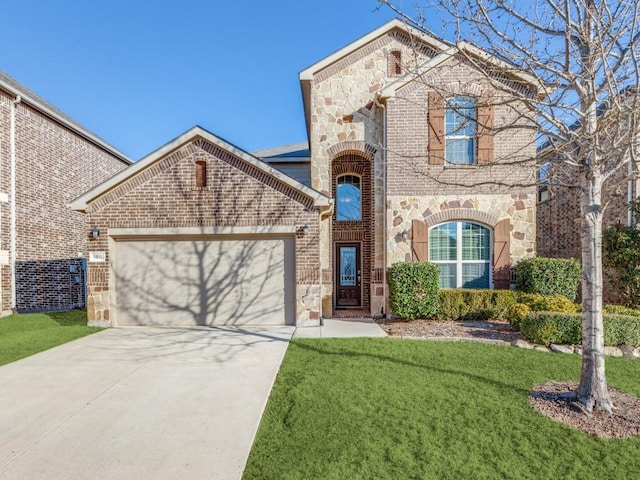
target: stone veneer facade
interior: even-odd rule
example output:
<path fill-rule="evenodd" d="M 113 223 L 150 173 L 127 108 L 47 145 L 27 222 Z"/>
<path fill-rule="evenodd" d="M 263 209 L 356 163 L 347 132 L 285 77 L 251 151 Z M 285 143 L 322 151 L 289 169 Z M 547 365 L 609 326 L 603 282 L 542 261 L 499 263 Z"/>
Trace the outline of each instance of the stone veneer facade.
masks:
<path fill-rule="evenodd" d="M 116 228 L 137 228 L 165 230 L 197 226 L 205 231 L 210 227 L 234 227 L 287 226 L 297 229 L 300 225 L 308 225 L 310 230 L 307 236 L 298 231 L 295 235 L 296 301 L 296 325 L 318 324 L 320 314 L 318 245 L 319 225 L 319 212 L 313 207 L 313 200 L 241 159 L 237 156 L 201 138 L 197 137 L 161 158 L 89 203 L 87 207 L 91 226 L 99 228 L 102 234 L 90 243 L 90 250 L 107 252 L 106 262 L 97 263 L 89 262 L 88 273 L 88 316 L 90 325 L 110 326 L 110 305 L 109 230 Z M 207 186 L 200 188 L 195 186 L 196 162 L 206 162 Z"/>
<path fill-rule="evenodd" d="M 373 197 L 372 229 L 369 240 L 358 237 L 355 226 L 351 238 L 362 242 L 364 255 L 370 255 L 367 277 L 363 277 L 363 307 L 375 314 L 387 312 L 385 270 L 392 263 L 411 260 L 410 245 L 402 239 L 401 231 L 410 230 L 413 219 L 422 219 L 429 227 L 444 221 L 459 219 L 474 220 L 492 227 L 499 221 L 508 219 L 511 225 L 510 258 L 512 263 L 535 253 L 535 137 L 517 109 L 525 107 L 503 93 L 495 92 L 495 82 L 490 86 L 484 76 L 464 61 L 452 60 L 432 70 L 429 74 L 401 87 L 389 98 L 382 98 L 379 92 L 400 79 L 391 66 L 391 52 L 401 52 L 403 73 L 411 71 L 436 53 L 429 46 L 419 44 L 400 30 L 392 30 L 315 73 L 309 98 L 311 165 L 312 187 L 331 197 L 335 197 L 335 171 L 350 173 L 339 165 L 343 158 L 358 154 L 373 161 L 371 189 L 374 193 L 362 192 L 363 197 Z M 494 162 L 480 166 L 428 166 L 428 95 L 435 87 L 441 92 L 493 98 L 493 121 L 497 132 L 494 138 Z M 320 239 L 323 270 L 323 313 L 328 314 L 334 307 L 335 243 L 345 236 L 350 226 L 334 220 L 323 222 Z M 370 207 L 363 200 L 363 211 Z M 513 129 L 521 121 L 522 129 Z M 489 177 L 498 183 L 485 182 Z"/>
<path fill-rule="evenodd" d="M 385 215 L 384 196 L 384 122 L 383 109 L 375 102 L 379 90 L 390 82 L 399 79 L 390 68 L 389 57 L 392 51 L 401 52 L 402 63 L 405 70 L 427 59 L 432 50 L 423 46 L 416 47 L 415 42 L 401 31 L 392 31 L 315 74 L 310 99 L 310 139 L 312 187 L 331 197 L 335 197 L 335 171 L 348 172 L 338 164 L 349 155 L 360 155 L 372 162 L 371 181 L 366 182 L 371 191 L 362 194 L 372 199 L 372 205 L 363 205 L 363 214 L 371 207 L 372 215 L 371 232 L 352 237 L 363 244 L 363 266 L 366 270 L 363 274 L 363 306 L 374 314 L 385 310 L 384 289 L 384 253 L 385 233 L 383 228 Z M 350 226 L 334 221 L 325 220 L 320 240 L 321 245 L 323 272 L 323 312 L 330 312 L 334 309 L 335 242 L 343 238 Z"/>

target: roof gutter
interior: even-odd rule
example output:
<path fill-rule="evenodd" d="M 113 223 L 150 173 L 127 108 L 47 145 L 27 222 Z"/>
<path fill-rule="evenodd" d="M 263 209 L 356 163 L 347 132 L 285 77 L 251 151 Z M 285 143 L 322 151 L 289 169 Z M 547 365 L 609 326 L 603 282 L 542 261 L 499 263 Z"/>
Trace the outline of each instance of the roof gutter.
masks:
<path fill-rule="evenodd" d="M 76 125 L 71 124 L 68 120 L 64 118 L 57 113 L 36 100 L 12 87 L 0 79 L 0 88 L 6 91 L 16 98 L 20 98 L 22 103 L 27 104 L 57 123 L 64 126 L 104 151 L 116 157 L 123 162 L 130 165 L 134 162 L 127 156 L 88 131 Z"/>

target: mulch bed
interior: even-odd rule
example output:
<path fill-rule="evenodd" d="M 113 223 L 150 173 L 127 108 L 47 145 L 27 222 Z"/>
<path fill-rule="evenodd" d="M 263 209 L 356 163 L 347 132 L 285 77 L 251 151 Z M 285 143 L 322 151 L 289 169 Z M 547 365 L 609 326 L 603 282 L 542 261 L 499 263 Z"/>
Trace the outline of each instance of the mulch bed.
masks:
<path fill-rule="evenodd" d="M 586 413 L 577 403 L 571 394 L 576 388 L 578 384 L 555 382 L 549 382 L 534 387 L 530 393 L 531 404 L 539 412 L 557 421 L 593 436 L 611 438 L 623 438 L 640 435 L 640 399 L 609 386 L 609 392 L 614 408 L 611 414 L 600 412 Z M 476 342 L 501 343 L 509 344 L 516 340 L 525 340 L 521 333 L 513 331 L 507 321 L 470 321 L 442 322 L 430 320 L 419 320 L 409 321 L 385 319 L 376 320 L 389 336 L 405 338 L 446 339 L 464 340 Z"/>

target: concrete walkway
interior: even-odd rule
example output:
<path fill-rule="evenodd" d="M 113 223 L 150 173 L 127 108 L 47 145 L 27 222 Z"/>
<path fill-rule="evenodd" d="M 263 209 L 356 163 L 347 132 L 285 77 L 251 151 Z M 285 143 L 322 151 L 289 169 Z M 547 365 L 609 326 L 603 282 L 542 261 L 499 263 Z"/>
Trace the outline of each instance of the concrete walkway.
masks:
<path fill-rule="evenodd" d="M 379 337 L 383 338 L 387 336 L 383 329 L 373 320 L 369 318 L 360 318 L 358 319 L 323 319 L 323 326 L 303 327 L 299 327 L 295 329 L 294 338 L 336 338 L 359 337 Z"/>
<path fill-rule="evenodd" d="M 149 479 L 239 479 L 241 475 L 278 369 L 293 331 L 293 327 L 268 328 L 184 328 L 142 328 L 110 329 L 13 363 L 0 367 L 0 479 L 56 480 Z"/>

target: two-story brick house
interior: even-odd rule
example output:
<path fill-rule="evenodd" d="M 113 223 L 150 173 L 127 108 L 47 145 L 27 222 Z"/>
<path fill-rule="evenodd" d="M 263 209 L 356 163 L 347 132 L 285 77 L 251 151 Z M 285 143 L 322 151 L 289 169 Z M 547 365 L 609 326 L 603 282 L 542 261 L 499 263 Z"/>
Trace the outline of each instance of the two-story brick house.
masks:
<path fill-rule="evenodd" d="M 69 209 L 67 204 L 90 186 L 100 183 L 132 163 L 127 157 L 9 76 L 0 71 L 0 303 L 2 312 L 62 310 L 84 305 L 84 290 L 83 259 L 86 255 L 88 237 L 86 217 Z"/>
<path fill-rule="evenodd" d="M 97 324 L 314 324 L 323 316 L 387 314 L 386 268 L 397 261 L 428 260 L 440 264 L 442 287 L 509 288 L 511 264 L 535 252 L 535 135 L 529 124 L 521 124 L 519 94 L 537 95 L 532 79 L 468 44 L 448 45 L 395 19 L 302 71 L 300 78 L 309 143 L 249 154 L 197 126 L 73 202 L 72 207 L 88 214 L 90 225 L 100 233 L 91 245 L 96 261 L 89 263 L 90 320 Z"/>

